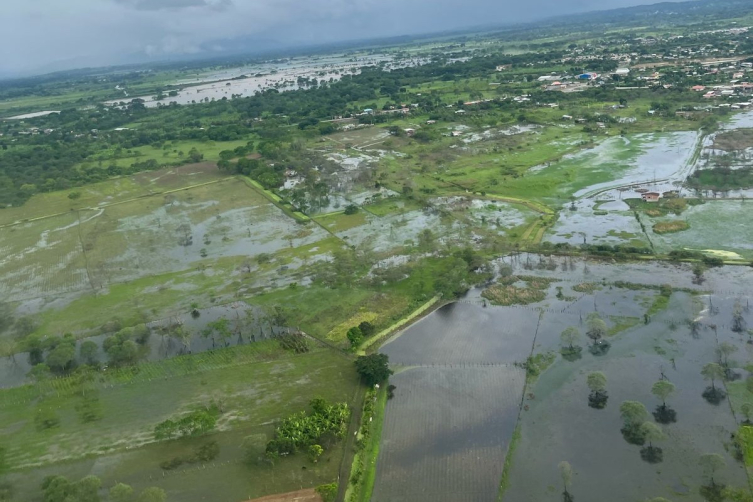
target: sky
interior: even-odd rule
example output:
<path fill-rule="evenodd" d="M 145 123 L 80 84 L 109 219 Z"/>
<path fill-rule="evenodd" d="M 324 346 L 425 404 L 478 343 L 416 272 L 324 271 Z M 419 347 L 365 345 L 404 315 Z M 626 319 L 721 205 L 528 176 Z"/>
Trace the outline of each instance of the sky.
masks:
<path fill-rule="evenodd" d="M 125 63 L 138 59 L 158 61 L 189 55 L 220 53 L 234 48 L 234 40 L 241 38 L 260 50 L 288 46 L 315 45 L 337 41 L 415 34 L 484 25 L 523 22 L 563 14 L 654 3 L 654 0 L 265 0 L 0 0 L 0 77 L 87 66 L 100 66 Z"/>

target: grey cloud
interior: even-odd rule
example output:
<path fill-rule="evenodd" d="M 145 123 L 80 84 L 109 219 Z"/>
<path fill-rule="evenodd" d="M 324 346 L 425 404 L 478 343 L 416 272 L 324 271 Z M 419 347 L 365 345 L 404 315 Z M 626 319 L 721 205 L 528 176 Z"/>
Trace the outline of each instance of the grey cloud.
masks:
<path fill-rule="evenodd" d="M 216 10 L 224 10 L 232 5 L 232 0 L 114 0 L 115 3 L 131 7 L 138 10 L 149 11 L 172 10 L 177 10 L 194 7 L 207 7 Z"/>
<path fill-rule="evenodd" d="M 462 28 L 472 26 L 511 23 L 583 11 L 651 3 L 655 0 L 556 0 L 452 0 L 65 0 L 26 0 L 13 2 L 0 0 L 0 18 L 4 21 L 0 34 L 0 75 L 50 71 L 73 67 L 118 64 L 140 60 L 152 61 L 183 54 L 216 54 L 219 47 L 229 51 L 253 50 L 422 33 Z"/>

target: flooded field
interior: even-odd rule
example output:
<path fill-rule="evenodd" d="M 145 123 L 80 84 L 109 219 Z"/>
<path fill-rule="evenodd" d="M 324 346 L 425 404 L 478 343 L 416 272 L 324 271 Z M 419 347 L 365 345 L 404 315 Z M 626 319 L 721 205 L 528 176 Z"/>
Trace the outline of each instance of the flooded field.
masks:
<path fill-rule="evenodd" d="M 493 500 L 497 493 L 499 480 L 516 421 L 526 373 L 511 363 L 527 358 L 534 339 L 537 313 L 531 311 L 480 306 L 468 303 L 453 303 L 445 306 L 408 329 L 381 349 L 397 368 L 404 368 L 389 381 L 397 387 L 394 398 L 388 402 L 377 471 L 373 501 L 442 500 Z"/>
<path fill-rule="evenodd" d="M 5 253 L 0 265 L 0 292 L 7 300 L 17 301 L 78 291 L 102 290 L 112 284 L 156 274 L 181 271 L 202 263 L 206 266 L 216 260 L 240 256 L 248 259 L 263 253 L 273 253 L 282 249 L 307 245 L 327 237 L 326 231 L 314 226 L 302 228 L 239 179 L 179 192 L 168 196 L 147 198 L 99 209 L 86 210 L 0 229 L 0 247 Z"/>
<path fill-rule="evenodd" d="M 733 446 L 742 404 L 753 400 L 744 383 L 753 349 L 744 330 L 738 333 L 733 317 L 740 314 L 742 326 L 753 326 L 753 313 L 749 309 L 753 271 L 744 267 L 724 267 L 707 271 L 704 284 L 695 284 L 689 266 L 650 262 L 623 264 L 523 255 L 503 259 L 516 275 L 548 277 L 544 300 L 525 306 L 485 307 L 478 290 L 472 290 L 463 301 L 443 307 L 382 346 L 397 374 L 390 380 L 397 387 L 394 400 L 388 401 L 373 500 L 407 500 L 429 496 L 437 500 L 496 500 L 505 455 L 509 456 L 502 501 L 555 500 L 563 490 L 557 464 L 567 460 L 575 471 L 569 491 L 577 500 L 629 502 L 662 496 L 672 500 L 704 501 L 711 481 L 698 460 L 707 453 L 721 454 L 725 464 L 714 477 L 728 486 L 747 486 L 746 468 Z M 627 442 L 619 406 L 625 401 L 640 401 L 648 411 L 647 421 L 657 423 L 662 435 L 651 448 Z M 730 377 L 716 383 L 729 391 L 730 400 L 712 401 L 710 383 L 700 372 L 705 364 L 720 360 L 719 345 L 731 346 Z M 591 407 L 585 377 L 596 370 L 606 375 L 606 407 Z M 675 390 L 667 400 L 675 421 L 656 418 L 662 401 L 652 394 L 652 386 L 661 379 L 672 383 Z M 569 325 L 580 330 L 578 357 L 563 357 L 561 334 Z M 597 351 L 585 333 L 594 314 L 604 321 L 605 333 Z M 495 387 L 508 397 L 494 397 L 494 390 L 482 391 L 480 382 L 499 367 L 509 371 Z M 491 438 L 494 427 L 500 427 L 501 440 L 491 450 L 473 438 Z M 508 420 L 518 412 L 518 438 L 508 452 L 512 429 Z M 529 368 L 525 394 L 519 380 L 525 376 L 520 365 L 536 363 L 534 372 Z M 453 465 L 472 464 L 483 458 L 484 468 L 462 469 Z M 454 452 L 458 443 L 471 452 L 466 459 Z M 469 407 L 480 410 L 474 419 L 464 418 Z M 490 412 L 496 420 L 485 420 Z"/>
<path fill-rule="evenodd" d="M 362 67 L 372 67 L 380 64 L 385 65 L 386 70 L 424 64 L 427 60 L 418 57 L 399 60 L 388 54 L 373 54 L 363 57 L 336 55 L 317 57 L 293 58 L 283 61 L 273 61 L 226 70 L 209 72 L 176 81 L 173 85 L 183 87 L 173 96 L 167 96 L 158 100 L 156 96 L 132 96 L 124 89 L 122 98 L 106 102 L 107 105 L 116 105 L 136 99 L 143 99 L 146 107 L 154 107 L 171 103 L 185 105 L 203 102 L 252 96 L 256 93 L 269 89 L 287 91 L 310 87 L 308 82 L 330 82 L 337 81 L 345 75 L 359 74 Z"/>
<path fill-rule="evenodd" d="M 372 499 L 376 502 L 429 500 L 436 501 L 474 501 L 495 499 L 506 454 L 515 425 L 525 377 L 524 370 L 504 365 L 446 365 L 406 369 L 391 378 L 390 382 L 397 387 L 394 398 L 388 402 L 377 469 L 376 484 Z"/>

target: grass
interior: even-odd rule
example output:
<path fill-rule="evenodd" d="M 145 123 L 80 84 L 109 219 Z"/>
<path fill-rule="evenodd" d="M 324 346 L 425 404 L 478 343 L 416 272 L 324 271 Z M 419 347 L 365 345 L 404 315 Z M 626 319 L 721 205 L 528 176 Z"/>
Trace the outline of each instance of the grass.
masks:
<path fill-rule="evenodd" d="M 742 425 L 738 430 L 737 436 L 740 442 L 743 452 L 743 456 L 746 467 L 750 467 L 753 466 L 753 426 Z"/>
<path fill-rule="evenodd" d="M 613 325 L 609 327 L 607 333 L 608 337 L 615 336 L 623 331 L 625 331 L 639 324 L 641 321 L 638 317 L 620 316 L 611 316 L 608 318 L 612 321 Z"/>
<path fill-rule="evenodd" d="M 173 165 L 177 163 L 189 163 L 188 153 L 194 148 L 203 155 L 203 160 L 215 162 L 220 159 L 219 153 L 224 150 L 233 150 L 238 147 L 245 146 L 251 138 L 241 140 L 229 141 L 175 141 L 158 148 L 150 145 L 135 148 L 124 151 L 111 149 L 104 150 L 88 160 L 79 164 L 77 168 L 88 168 L 99 166 L 106 168 L 112 165 L 123 167 L 129 167 L 133 164 L 154 160 L 161 165 Z"/>
<path fill-rule="evenodd" d="M 654 233 L 659 234 L 674 233 L 686 230 L 690 228 L 690 225 L 686 221 L 680 220 L 672 220 L 670 221 L 663 221 L 655 223 L 652 228 L 653 228 Z"/>
<path fill-rule="evenodd" d="M 378 314 L 371 312 L 360 312 L 350 317 L 350 318 L 337 326 L 328 333 L 326 337 L 328 340 L 336 342 L 345 342 L 347 333 L 350 328 L 359 326 L 363 322 L 374 323 L 378 317 Z"/>
<path fill-rule="evenodd" d="M 359 354 L 363 355 L 365 350 L 377 342 L 383 341 L 385 337 L 393 333 L 426 312 L 440 300 L 442 296 L 436 296 L 431 299 L 409 314 L 365 341 L 360 348 Z"/>
<path fill-rule="evenodd" d="M 342 212 L 338 212 L 314 217 L 314 220 L 328 230 L 334 233 L 342 232 L 355 227 L 361 226 L 367 223 L 366 213 L 360 210 L 354 214 L 347 215 Z"/>
<path fill-rule="evenodd" d="M 363 206 L 363 209 L 368 212 L 381 217 L 396 214 L 402 214 L 423 208 L 422 204 L 414 199 L 398 198 L 384 198 L 375 203 Z"/>
<path fill-rule="evenodd" d="M 387 388 L 381 388 L 376 394 L 376 402 L 372 414 L 364 414 L 362 418 L 363 422 L 362 428 L 358 440 L 365 440 L 363 446 L 357 452 L 354 458 L 352 466 L 350 483 L 346 499 L 350 502 L 370 502 L 376 476 L 376 464 L 378 459 L 387 399 Z M 362 432 L 365 428 L 368 432 L 364 439 Z M 365 399 L 369 398 L 368 392 Z M 356 483 L 352 483 L 355 477 Z"/>
<path fill-rule="evenodd" d="M 242 179 L 250 186 L 261 193 L 263 195 L 289 216 L 300 222 L 307 222 L 311 219 L 306 215 L 298 211 L 296 211 L 280 197 L 270 190 L 266 189 L 258 182 L 246 176 L 241 176 Z"/>
<path fill-rule="evenodd" d="M 525 305 L 542 301 L 546 298 L 546 291 L 532 287 L 522 288 L 511 285 L 496 285 L 488 288 L 482 292 L 482 296 L 496 305 L 506 306 L 517 305 Z"/>
<path fill-rule="evenodd" d="M 36 194 L 22 206 L 0 210 L 0 227 L 20 222 L 34 221 L 38 219 L 82 209 L 116 204 L 138 199 L 144 197 L 170 193 L 177 190 L 181 190 L 223 180 L 228 178 L 211 165 L 203 163 L 140 173 L 133 176 L 113 178 L 102 182 L 60 191 Z M 68 196 L 74 192 L 79 194 L 78 199 L 72 199 Z"/>
<path fill-rule="evenodd" d="M 65 379 L 50 383 L 0 391 L 0 399 L 3 403 L 0 418 L 2 428 L 12 427 L 14 434 L 3 437 L 3 443 L 8 449 L 8 463 L 15 469 L 80 458 L 93 454 L 106 454 L 139 447 L 154 441 L 152 433 L 154 425 L 169 417 L 207 404 L 212 400 L 221 400 L 224 412 L 220 422 L 222 430 L 232 430 L 236 425 L 268 423 L 305 408 L 310 397 L 319 395 L 331 400 L 347 400 L 358 380 L 349 360 L 328 349 L 313 347 L 311 352 L 301 355 L 292 355 L 282 350 L 275 340 L 191 356 L 183 356 L 103 375 L 104 380 L 95 382 L 90 395 L 97 396 L 102 415 L 102 420 L 83 424 L 79 419 L 75 408 L 81 399 L 79 387 Z M 34 427 L 34 416 L 38 408 L 54 409 L 61 421 L 60 427 L 40 432 Z"/>
<path fill-rule="evenodd" d="M 648 316 L 652 316 L 661 312 L 667 309 L 669 304 L 670 297 L 661 294 L 657 294 L 654 298 L 654 300 L 649 307 L 647 313 Z"/>
<path fill-rule="evenodd" d="M 516 427 L 512 436 L 510 444 L 508 448 L 503 469 L 497 500 L 500 502 L 503 500 L 503 496 L 511 481 L 510 478 L 510 473 L 512 466 L 514 455 L 521 438 L 521 422 L 518 420 Z"/>
<path fill-rule="evenodd" d="M 597 283 L 581 283 L 572 287 L 572 290 L 577 292 L 591 294 L 604 288 L 602 285 Z"/>

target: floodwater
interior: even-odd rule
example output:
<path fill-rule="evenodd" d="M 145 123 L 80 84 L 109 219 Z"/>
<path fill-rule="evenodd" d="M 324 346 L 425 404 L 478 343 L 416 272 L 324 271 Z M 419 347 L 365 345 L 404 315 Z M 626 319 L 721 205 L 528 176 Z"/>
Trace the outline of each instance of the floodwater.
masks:
<path fill-rule="evenodd" d="M 465 303 L 452 303 L 442 307 L 431 315 L 417 322 L 398 337 L 384 345 L 380 351 L 388 355 L 391 363 L 407 366 L 418 364 L 461 364 L 510 363 L 523 361 L 529 355 L 539 313 L 533 310 L 492 307 L 485 308 L 477 304 Z"/>
<path fill-rule="evenodd" d="M 35 112 L 8 117 L 4 120 L 20 120 L 48 116 L 48 115 L 60 113 L 60 111 L 38 111 L 40 112 Z"/>
<path fill-rule="evenodd" d="M 687 293 L 674 293 L 668 310 L 653 317 L 650 324 L 640 323 L 610 340 L 612 347 L 606 356 L 596 357 L 585 351 L 582 360 L 571 362 L 560 359 L 540 377 L 533 389 L 527 390 L 526 408 L 521 416 L 521 440 L 516 450 L 510 476 L 511 482 L 503 501 L 546 500 L 553 490 L 562 491 L 557 465 L 561 461 L 569 461 L 575 473 L 570 491 L 578 501 L 595 502 L 605 500 L 625 502 L 660 496 L 700 502 L 699 487 L 708 480 L 697 461 L 704 453 L 719 453 L 725 458 L 727 465 L 717 476 L 717 480 L 738 487 L 748 486 L 743 465 L 733 459 L 724 446 L 738 426 L 727 401 L 716 407 L 708 403 L 700 396 L 708 384 L 700 374 L 701 365 L 715 360 L 716 339 L 712 330 L 705 326 L 698 337 L 692 337 L 686 321 L 697 315 L 697 302 Z M 640 400 L 651 413 L 661 403 L 650 392 L 652 384 L 663 375 L 677 387 L 676 393 L 667 402 L 677 413 L 677 422 L 661 426 L 668 438 L 656 444 L 663 449 L 663 463 L 653 465 L 641 460 L 640 447 L 626 443 L 620 433 L 619 404 L 626 400 Z M 559 334 L 568 324 L 577 326 L 572 318 L 546 312 L 537 339 L 543 346 L 540 350 L 557 349 Z M 588 390 L 585 384 L 586 373 L 601 370 L 607 377 L 609 398 L 606 409 L 596 410 L 588 407 Z M 745 352 L 750 350 L 738 335 L 729 339 Z M 710 321 L 703 315 L 699 318 L 704 325 Z"/>
<path fill-rule="evenodd" d="M 190 353 L 199 353 L 221 348 L 235 346 L 269 339 L 287 329 L 269 324 L 263 311 L 242 302 L 235 302 L 231 304 L 215 306 L 197 310 L 198 316 L 187 313 L 178 314 L 170 318 L 150 322 L 146 325 L 150 330 L 150 335 L 143 345 L 146 349 L 142 361 L 157 361 Z M 11 358 L 0 359 L 0 388 L 11 388 L 31 382 L 27 375 L 31 368 L 28 353 L 19 353 Z M 228 319 L 232 336 L 226 340 L 210 337 L 204 337 L 201 333 L 209 323 L 223 318 Z M 193 335 L 186 343 L 161 332 L 161 327 L 179 324 Z M 108 359 L 102 347 L 104 340 L 115 333 L 107 333 L 77 341 L 77 355 L 81 344 L 85 341 L 92 341 L 99 346 L 97 360 L 104 364 Z M 246 314 L 249 310 L 255 316 L 250 321 Z"/>
<path fill-rule="evenodd" d="M 753 326 L 753 312 L 749 308 L 753 270 L 739 266 L 709 269 L 704 285 L 693 284 L 690 266 L 656 262 L 614 263 L 522 254 L 500 260 L 519 274 L 556 278 L 545 301 L 524 307 L 484 307 L 476 288 L 458 303 L 447 305 L 409 327 L 382 347 L 396 371 L 390 382 L 397 387 L 394 400 L 388 401 L 373 500 L 496 500 L 502 466 L 497 464 L 504 455 L 482 441 L 501 435 L 503 444 L 508 444 L 507 424 L 514 396 L 521 396 L 519 425 L 521 437 L 513 455 L 505 501 L 559 500 L 562 487 L 557 465 L 567 460 L 575 470 L 570 490 L 576 500 L 588 502 L 630 502 L 658 496 L 700 502 L 699 489 L 709 481 L 697 461 L 705 453 L 720 453 L 727 463 L 714 478 L 732 486 L 748 486 L 744 467 L 726 448 L 738 422 L 728 401 L 710 405 L 701 395 L 708 385 L 699 372 L 704 364 L 715 361 L 717 343 L 725 341 L 737 347 L 731 365 L 743 380 L 749 373 L 742 368 L 753 352 L 746 336 L 732 332 L 733 305 L 742 304 L 746 326 Z M 649 464 L 641 458 L 641 447 L 626 443 L 621 434 L 620 402 L 637 399 L 651 412 L 661 403 L 650 393 L 652 384 L 663 376 L 676 385 L 676 393 L 667 400 L 677 414 L 677 422 L 660 426 L 667 437 L 655 445 L 663 449 L 663 463 Z M 572 362 L 560 358 L 560 333 L 569 325 L 585 331 L 585 317 L 597 311 L 611 328 L 622 322 L 626 327 L 608 338 L 611 347 L 605 355 L 596 356 L 584 349 L 580 359 Z M 511 362 L 524 361 L 532 349 L 535 354 L 555 353 L 555 363 L 526 389 L 524 398 L 515 388 L 518 376 L 511 374 L 484 391 L 480 371 L 501 367 L 517 369 Z M 665 284 L 711 294 L 694 295 L 675 290 L 667 309 L 643 319 L 659 293 L 651 289 L 626 289 L 609 284 L 617 281 L 654 286 Z M 608 404 L 604 410 L 590 409 L 585 378 L 590 371 L 603 371 L 607 377 Z M 576 292 L 572 287 L 585 281 L 598 285 L 593 294 Z M 496 422 L 489 420 L 487 395 L 496 401 Z M 690 333 L 692 319 L 701 322 L 698 333 Z M 492 388 L 506 392 L 506 397 L 495 397 Z M 578 344 L 585 347 L 588 339 L 582 334 Z M 495 426 L 506 432 L 492 433 Z"/>
<path fill-rule="evenodd" d="M 506 455 L 514 430 L 525 381 L 525 370 L 511 363 L 523 361 L 530 353 L 535 334 L 538 313 L 532 310 L 482 306 L 477 304 L 460 302 L 446 305 L 409 328 L 380 349 L 389 356 L 391 365 L 403 369 L 389 380 L 396 387 L 395 397 L 388 401 L 372 501 L 411 501 L 415 500 L 454 501 L 495 500 Z"/>
<path fill-rule="evenodd" d="M 171 85 L 186 86 L 177 91 L 177 96 L 167 96 L 158 101 L 154 95 L 144 96 L 130 96 L 126 89 L 122 98 L 105 102 L 109 105 L 118 105 L 138 98 L 144 100 L 146 107 L 155 107 L 172 103 L 183 105 L 218 100 L 252 96 L 256 93 L 271 89 L 286 91 L 300 89 L 299 79 L 315 79 L 319 81 L 335 82 L 345 75 L 359 74 L 362 67 L 371 67 L 383 64 L 386 70 L 425 64 L 426 60 L 422 58 L 395 60 L 393 56 L 381 54 L 358 58 L 342 56 L 334 56 L 318 58 L 296 58 L 280 62 L 272 61 L 254 65 L 208 73 L 177 81 Z"/>
<path fill-rule="evenodd" d="M 523 369 L 504 365 L 469 367 L 419 367 L 400 372 L 389 380 L 396 387 L 395 397 L 387 403 L 372 501 L 379 502 L 435 501 L 440 502 L 495 500 L 508 446 L 516 423 L 525 377 Z"/>

